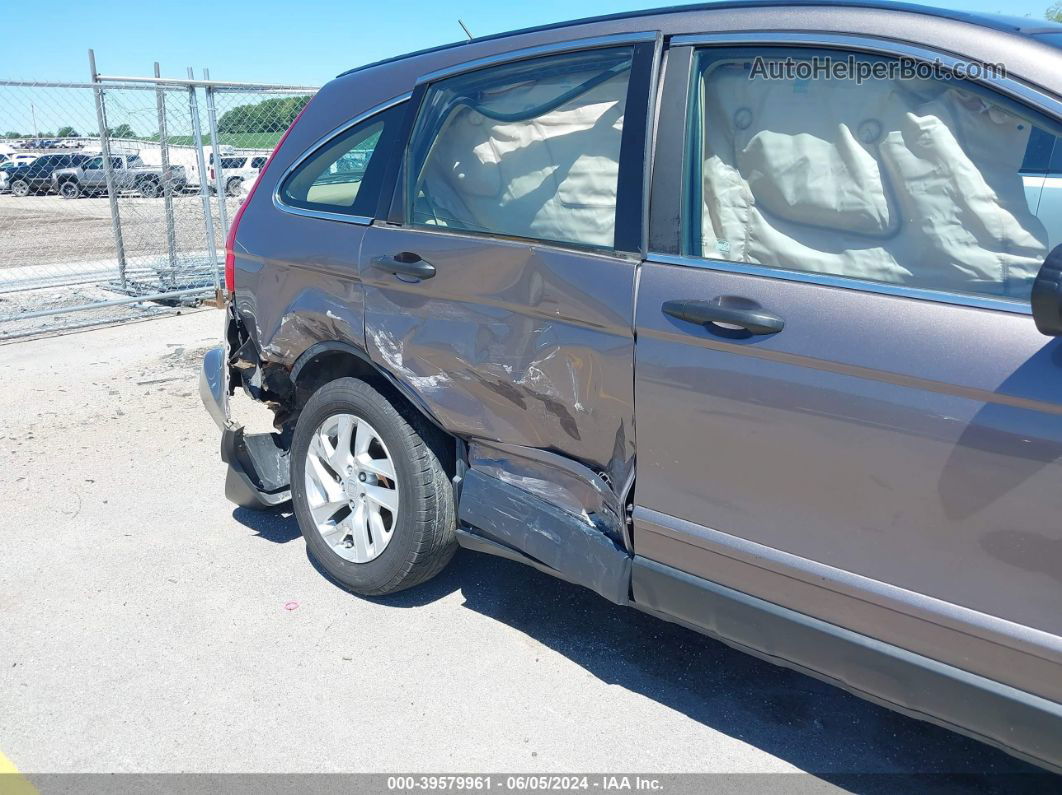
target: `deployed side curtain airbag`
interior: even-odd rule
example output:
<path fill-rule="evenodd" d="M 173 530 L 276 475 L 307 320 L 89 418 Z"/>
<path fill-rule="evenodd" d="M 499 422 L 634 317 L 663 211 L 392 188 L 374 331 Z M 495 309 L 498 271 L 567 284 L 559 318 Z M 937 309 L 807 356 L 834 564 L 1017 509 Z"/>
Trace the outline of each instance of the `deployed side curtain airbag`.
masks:
<path fill-rule="evenodd" d="M 412 196 L 413 219 L 418 223 L 505 235 L 609 247 L 613 246 L 619 158 L 624 107 L 631 62 L 630 48 L 554 58 L 548 67 L 536 70 L 520 65 L 498 69 L 487 82 L 477 75 L 457 77 L 439 84 L 425 103 L 428 110 L 415 131 Z"/>
<path fill-rule="evenodd" d="M 854 80 L 773 80 L 750 76 L 747 61 L 719 61 L 706 68 L 699 88 L 703 114 L 702 256 L 915 286 L 930 289 L 1025 297 L 1047 250 L 1047 232 L 1027 206 L 1020 170 L 1032 127 L 1031 122 L 958 81 L 882 79 L 858 83 Z"/>

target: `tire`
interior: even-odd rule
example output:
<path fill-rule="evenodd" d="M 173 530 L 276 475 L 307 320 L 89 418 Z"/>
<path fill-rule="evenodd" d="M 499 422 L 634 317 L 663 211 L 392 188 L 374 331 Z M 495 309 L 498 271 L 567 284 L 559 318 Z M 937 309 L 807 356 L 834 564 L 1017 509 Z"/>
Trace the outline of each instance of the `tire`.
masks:
<path fill-rule="evenodd" d="M 143 179 L 137 185 L 137 189 L 141 196 L 145 198 L 156 198 L 161 195 L 161 187 L 159 182 L 154 179 Z"/>
<path fill-rule="evenodd" d="M 445 450 L 446 438 L 414 411 L 398 411 L 383 396 L 366 383 L 351 377 L 330 382 L 313 394 L 298 418 L 291 450 L 291 491 L 295 514 L 312 558 L 340 585 L 362 596 L 378 596 L 409 588 L 429 579 L 444 568 L 456 551 L 456 520 L 452 485 L 436 452 Z M 365 466 L 391 465 L 394 481 L 368 472 L 369 486 L 364 469 L 326 484 L 329 497 L 319 487 L 323 470 L 313 461 L 321 462 L 321 429 L 337 422 L 336 441 L 328 440 L 335 454 L 347 453 L 360 441 L 362 429 L 375 440 L 359 460 L 377 458 Z M 389 515 L 391 522 L 389 533 L 378 532 L 371 520 L 363 519 L 362 526 L 369 526 L 373 548 L 382 543 L 382 551 L 373 552 L 340 529 L 340 516 L 356 524 L 360 499 L 367 511 L 376 506 L 376 523 L 382 531 Z M 366 494 L 349 496 L 358 489 L 357 478 L 365 489 L 395 489 L 396 510 L 392 515 Z M 357 421 L 344 448 L 339 442 L 338 429 L 348 415 Z M 343 506 L 321 525 L 332 530 L 327 538 L 311 511 L 311 499 L 317 507 L 319 519 L 335 505 Z"/>
<path fill-rule="evenodd" d="M 241 197 L 244 193 L 244 188 L 243 179 L 231 179 L 226 184 L 226 195 L 230 197 Z"/>
<path fill-rule="evenodd" d="M 77 199 L 81 194 L 81 190 L 77 182 L 70 180 L 69 181 L 62 183 L 59 188 L 59 194 L 66 199 Z"/>
<path fill-rule="evenodd" d="M 25 180 L 17 179 L 11 184 L 11 194 L 18 198 L 22 198 L 28 196 L 30 192 L 30 186 Z"/>

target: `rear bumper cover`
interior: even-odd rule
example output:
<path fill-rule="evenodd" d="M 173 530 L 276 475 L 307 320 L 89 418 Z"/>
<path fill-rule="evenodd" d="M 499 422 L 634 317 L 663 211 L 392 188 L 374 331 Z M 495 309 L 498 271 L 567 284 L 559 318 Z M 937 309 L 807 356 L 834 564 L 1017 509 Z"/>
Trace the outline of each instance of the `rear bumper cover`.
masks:
<path fill-rule="evenodd" d="M 203 360 L 199 381 L 200 396 L 208 412 L 222 432 L 220 451 L 222 460 L 229 465 L 225 486 L 226 498 L 242 507 L 259 510 L 281 505 L 291 500 L 288 475 L 288 451 L 277 445 L 275 434 L 259 434 L 245 435 L 243 427 L 233 422 L 229 416 L 228 399 L 228 370 L 224 346 L 218 346 L 207 351 Z"/>

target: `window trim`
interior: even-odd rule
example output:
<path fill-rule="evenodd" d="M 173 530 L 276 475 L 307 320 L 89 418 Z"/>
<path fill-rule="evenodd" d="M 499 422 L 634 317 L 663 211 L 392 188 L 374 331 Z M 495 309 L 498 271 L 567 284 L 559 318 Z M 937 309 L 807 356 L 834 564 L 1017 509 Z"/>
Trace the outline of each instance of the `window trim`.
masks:
<path fill-rule="evenodd" d="M 281 175 L 274 188 L 272 198 L 274 207 L 283 212 L 293 215 L 365 226 L 371 225 L 374 219 L 369 216 L 357 215 L 296 207 L 285 203 L 281 195 L 281 190 L 290 175 L 306 161 L 356 126 L 410 99 L 412 94 L 408 92 L 376 105 L 361 113 L 325 134 L 303 151 Z M 384 193 L 389 189 L 386 180 L 382 187 Z M 405 144 L 404 138 L 401 142 L 403 149 Z"/>
<path fill-rule="evenodd" d="M 628 260 L 634 255 L 644 259 L 647 249 L 649 222 L 649 197 L 656 130 L 657 97 L 660 84 L 664 35 L 659 29 L 571 40 L 501 53 L 428 73 L 417 79 L 403 137 L 403 146 L 394 165 L 393 192 L 388 205 L 387 223 L 411 231 L 427 231 L 471 236 L 481 239 L 496 239 L 561 249 L 578 253 L 588 253 Z M 623 135 L 620 148 L 615 229 L 613 245 L 605 247 L 569 241 L 558 241 L 510 235 L 495 232 L 441 227 L 433 228 L 412 224 L 407 217 L 405 196 L 407 155 L 413 130 L 420 115 L 426 93 L 437 82 L 474 71 L 541 57 L 630 45 L 633 59 L 627 87 L 625 115 L 633 110 L 638 114 L 633 123 L 634 136 Z M 619 199 L 626 183 L 626 199 Z M 625 117 L 624 132 L 629 128 Z M 626 220 L 621 224 L 621 210 Z"/>
<path fill-rule="evenodd" d="M 654 169 L 650 215 L 650 247 L 645 259 L 653 262 L 790 281 L 1026 315 L 1032 315 L 1031 303 L 986 295 L 947 292 L 847 277 L 680 254 L 684 200 L 684 158 L 671 158 L 683 163 L 679 166 Z M 739 33 L 691 34 L 670 37 L 667 68 L 663 77 L 661 112 L 656 138 L 654 154 L 685 150 L 687 101 L 677 102 L 678 96 L 687 94 L 697 48 L 714 47 L 738 48 L 745 47 L 797 48 L 804 47 L 859 52 L 890 57 L 907 57 L 924 61 L 938 60 L 946 67 L 971 61 L 947 53 L 890 40 L 858 35 L 752 31 Z M 1062 102 L 1026 84 L 1011 78 L 989 77 L 975 82 L 1004 94 L 1026 107 L 1062 122 Z M 680 104 L 682 118 L 666 109 Z"/>
<path fill-rule="evenodd" d="M 464 73 L 517 61 L 576 51 L 605 48 L 629 44 L 648 43 L 654 42 L 661 35 L 660 31 L 652 30 L 605 35 L 550 43 L 490 55 L 423 74 L 416 81 L 417 86 L 428 83 L 432 83 Z"/>

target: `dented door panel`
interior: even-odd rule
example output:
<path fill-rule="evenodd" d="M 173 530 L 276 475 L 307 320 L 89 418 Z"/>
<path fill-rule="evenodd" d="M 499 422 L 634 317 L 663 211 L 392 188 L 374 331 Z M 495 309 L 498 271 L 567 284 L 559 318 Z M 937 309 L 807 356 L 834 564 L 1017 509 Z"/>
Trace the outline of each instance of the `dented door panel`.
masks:
<path fill-rule="evenodd" d="M 623 509 L 620 497 L 602 477 L 582 465 L 551 452 L 509 444 L 472 441 L 468 446 L 468 464 L 471 469 L 535 495 L 576 518 L 588 528 L 603 533 L 630 550 L 630 545 L 625 529 Z"/>
<path fill-rule="evenodd" d="M 416 393 L 454 435 L 553 451 L 604 475 L 614 488 L 625 483 L 633 461 L 633 302 L 635 262 L 617 257 L 567 251 L 528 243 L 435 232 L 373 227 L 366 234 L 360 263 L 366 302 L 366 347 L 373 360 Z M 374 258 L 412 251 L 436 267 L 434 277 L 419 281 L 375 269 Z"/>

